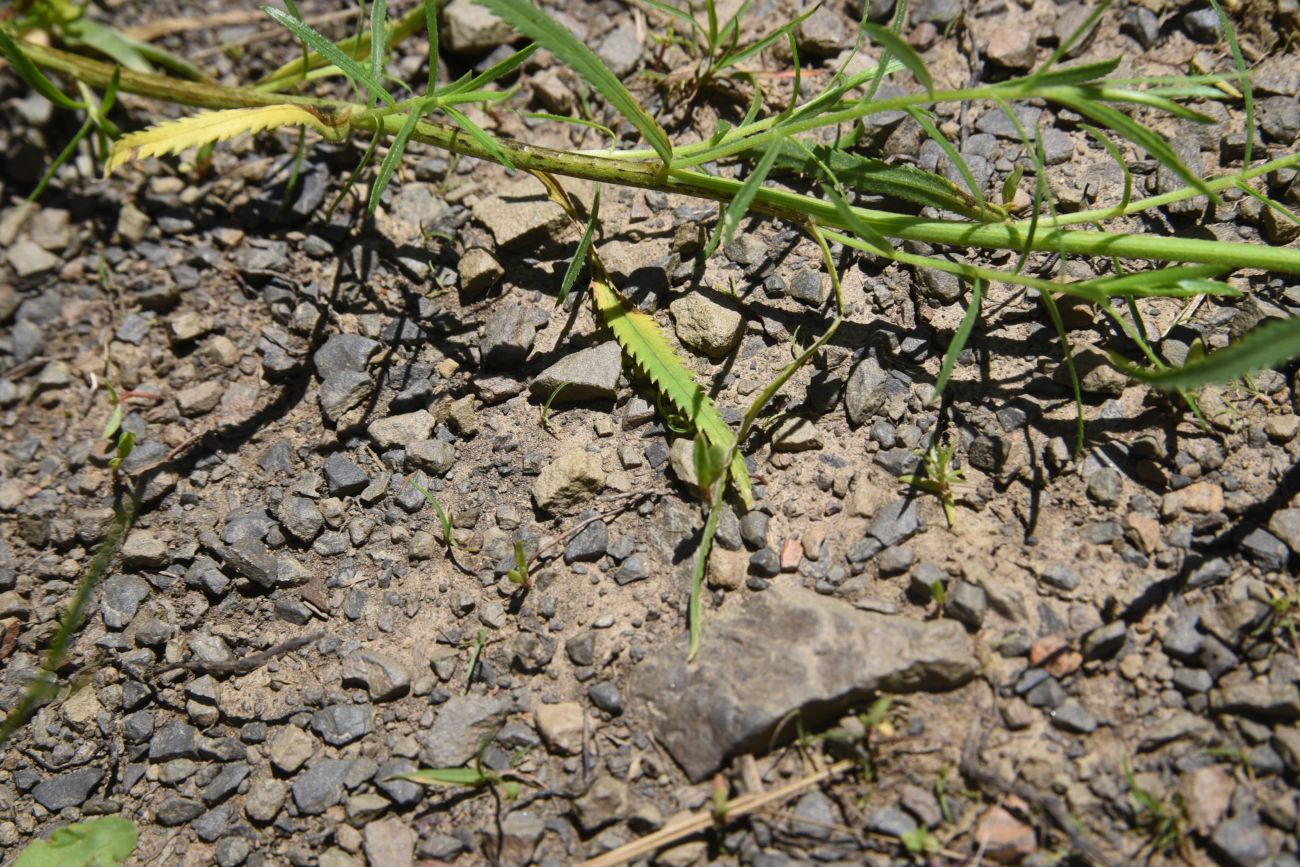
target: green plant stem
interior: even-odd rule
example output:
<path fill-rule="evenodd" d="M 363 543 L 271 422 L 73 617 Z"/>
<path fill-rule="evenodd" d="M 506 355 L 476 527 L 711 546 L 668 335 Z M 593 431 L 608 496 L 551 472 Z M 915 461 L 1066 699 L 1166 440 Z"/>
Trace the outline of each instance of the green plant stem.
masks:
<path fill-rule="evenodd" d="M 1057 228 L 1044 219 L 1027 246 L 1028 225 L 928 219 L 884 211 L 854 207 L 856 217 L 887 237 L 934 244 L 991 249 L 1025 250 L 1076 255 L 1100 255 L 1254 268 L 1300 274 L 1300 250 L 1246 243 Z M 411 138 L 459 154 L 497 162 L 502 154 L 517 168 L 729 202 L 740 190 L 741 182 L 683 168 L 666 169 L 650 150 L 643 159 L 631 159 L 632 152 L 614 156 L 554 150 L 498 137 L 493 139 L 498 153 L 454 126 L 421 120 Z M 345 102 L 180 81 L 166 76 L 122 71 L 121 90 L 156 99 L 203 108 L 229 108 L 288 103 L 307 105 L 333 113 L 351 112 L 353 129 L 398 134 L 406 118 L 404 113 L 366 114 L 364 106 Z M 850 229 L 832 202 L 766 186 L 756 192 L 753 210 L 800 224 L 812 219 L 825 228 Z M 94 86 L 106 86 L 114 70 L 111 65 L 24 41 L 20 45 L 38 66 L 58 71 Z M 783 135 L 824 125 L 873 113 L 859 107 L 795 123 L 796 129 L 784 129 Z M 1269 169 L 1300 163 L 1300 153 L 1214 182 L 1225 188 Z M 1129 204 L 1125 215 L 1162 203 L 1201 194 L 1191 189 Z M 710 157 L 715 158 L 761 146 L 767 133 L 760 132 Z M 935 99 L 990 98 L 990 87 L 936 93 Z M 1000 98 L 1016 99 L 1030 87 L 998 85 Z M 1104 212 L 1072 215 L 1069 222 L 1091 221 L 1122 215 Z M 896 108 L 906 108 L 900 98 L 872 103 L 873 111 L 899 102 Z"/>
<path fill-rule="evenodd" d="M 18 705 L 10 711 L 0 726 L 0 749 L 52 691 L 57 672 L 80 624 L 93 591 L 119 549 L 135 517 L 138 507 L 138 499 L 134 491 L 127 491 L 115 513 L 113 521 L 88 565 L 75 594 L 47 650 L 46 657 L 36 678 L 26 689 Z"/>

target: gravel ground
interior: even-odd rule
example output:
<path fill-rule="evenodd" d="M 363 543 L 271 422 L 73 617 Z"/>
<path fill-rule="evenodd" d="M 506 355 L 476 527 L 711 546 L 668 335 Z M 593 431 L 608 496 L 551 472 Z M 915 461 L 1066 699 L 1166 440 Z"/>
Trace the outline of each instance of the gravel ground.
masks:
<path fill-rule="evenodd" d="M 687 586 L 702 517 L 690 452 L 576 291 L 559 311 L 554 299 L 577 235 L 533 180 L 417 147 L 372 224 L 354 201 L 323 216 L 360 148 L 313 143 L 296 196 L 281 208 L 294 138 L 270 135 L 219 147 L 201 177 L 176 160 L 149 161 L 102 180 L 83 152 L 31 208 L 20 201 L 77 123 L 0 74 L 0 597 L 0 708 L 13 708 L 108 522 L 116 492 L 101 431 L 112 409 L 102 383 L 131 392 L 123 424 L 138 440 L 124 470 L 141 484 L 144 506 L 61 671 L 66 687 L 21 731 L 0 761 L 0 853 L 81 817 L 121 813 L 141 828 L 134 864 L 248 865 L 574 864 L 690 816 L 708 814 L 716 792 L 738 799 L 805 780 L 792 794 L 646 855 L 661 864 L 908 863 L 907 845 L 932 844 L 928 862 L 1299 864 L 1300 672 L 1295 637 L 1300 516 L 1295 365 L 1201 395 L 1209 429 L 1176 404 L 1128 383 L 1097 360 L 1126 344 L 1087 308 L 1063 308 L 1085 379 L 1088 441 L 1082 460 L 1071 459 L 1074 405 L 1058 370 L 1061 349 L 1033 297 L 995 286 L 940 410 L 925 404 L 963 304 L 956 280 L 843 256 L 847 321 L 818 365 L 797 375 L 777 403 L 789 416 L 748 449 L 758 507 L 724 513 L 708 574 L 704 643 L 696 664 L 684 663 Z M 828 284 L 815 246 L 787 226 L 756 220 L 699 274 L 692 261 L 712 204 L 607 188 L 599 248 L 619 287 L 660 322 L 731 421 L 790 358 L 791 346 L 828 324 Z M 1029 69 L 1087 14 L 1083 3 L 921 0 L 904 32 L 944 87 Z M 649 39 L 643 12 L 609 1 L 563 4 L 564 20 L 688 140 L 738 111 L 725 95 L 656 89 L 644 73 L 680 71 L 686 59 Z M 1075 56 L 1124 58 L 1121 75 L 1229 68 L 1207 9 L 1149 0 L 1112 6 Z M 1198 337 L 1215 349 L 1258 322 L 1300 312 L 1300 281 L 1243 271 L 1244 300 L 1141 303 L 1162 354 L 1176 361 Z M 1241 37 L 1253 61 L 1263 150 L 1288 153 L 1300 132 L 1295 3 L 1245 5 Z M 1061 209 L 1118 199 L 1121 172 L 1069 117 L 1021 113 L 1040 124 Z M 235 84 L 271 69 L 294 51 L 251 14 L 246 22 L 186 30 L 160 39 Z M 1213 208 L 1198 199 L 1127 223 L 1128 230 L 1294 243 L 1295 229 L 1240 194 Z M 991 191 L 1024 155 L 998 110 L 974 106 L 938 118 Z M 510 35 L 462 0 L 443 12 L 450 75 L 496 60 Z M 951 529 L 937 500 L 898 482 L 938 432 L 953 443 L 966 476 Z M 1214 172 L 1240 158 L 1241 112 L 1205 105 L 1226 127 L 1164 126 L 1184 158 Z M 800 55 L 811 71 L 832 69 L 853 36 L 851 10 L 829 2 L 801 28 Z M 511 108 L 565 112 L 579 103 L 578 81 L 543 56 L 525 70 Z M 910 119 L 876 118 L 866 138 L 890 158 L 952 171 Z M 482 122 L 541 145 L 595 147 L 596 134 L 498 112 Z M 514 786 L 426 788 L 393 775 L 478 762 Z M 127 0 L 112 15 L 131 26 L 183 11 Z M 525 594 L 508 580 L 516 540 L 538 556 Z M 126 96 L 119 124 L 134 129 L 171 112 Z M 1173 181 L 1135 153 L 1137 192 L 1166 190 Z M 417 39 L 393 60 L 393 73 L 422 81 Z M 1272 194 L 1295 207 L 1300 188 L 1292 173 L 1270 177 Z M 447 509 L 456 549 L 417 484 Z M 758 0 L 754 28 L 790 10 Z M 863 717 L 883 693 L 895 697 L 883 722 Z M 199 2 L 188 16 L 245 7 Z"/>

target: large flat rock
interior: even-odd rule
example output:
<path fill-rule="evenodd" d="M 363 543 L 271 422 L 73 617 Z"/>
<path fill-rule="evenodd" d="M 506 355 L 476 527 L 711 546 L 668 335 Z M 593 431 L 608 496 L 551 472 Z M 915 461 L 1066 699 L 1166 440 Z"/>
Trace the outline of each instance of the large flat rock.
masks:
<path fill-rule="evenodd" d="M 807 728 L 834 719 L 851 707 L 866 702 L 877 692 L 900 693 L 943 690 L 959 686 L 973 676 L 978 666 L 972 642 L 958 623 L 951 621 L 926 622 L 859 611 L 846 603 L 802 589 L 774 587 L 706 619 L 702 643 L 695 662 L 687 666 L 683 647 L 675 644 L 646 659 L 631 672 L 629 708 L 648 718 L 652 732 L 694 782 L 703 780 L 737 754 L 766 751 L 779 724 L 786 741 L 795 734 L 790 713 L 797 710 Z"/>

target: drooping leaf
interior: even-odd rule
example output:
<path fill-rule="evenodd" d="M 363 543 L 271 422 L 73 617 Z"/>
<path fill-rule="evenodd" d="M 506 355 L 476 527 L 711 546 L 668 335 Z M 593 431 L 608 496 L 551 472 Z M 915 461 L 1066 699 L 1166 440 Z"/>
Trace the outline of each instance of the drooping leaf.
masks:
<path fill-rule="evenodd" d="M 957 358 L 966 345 L 981 312 L 983 289 L 983 281 L 977 278 L 973 283 L 970 303 L 956 332 L 945 353 L 939 374 L 936 380 L 933 393 L 928 402 L 931 407 L 937 404 L 952 374 Z"/>
<path fill-rule="evenodd" d="M 837 180 L 846 187 L 865 194 L 885 196 L 956 213 L 975 219 L 981 216 L 979 204 L 970 194 L 942 176 L 907 165 L 890 165 L 880 160 L 846 152 L 829 145 L 815 145 L 807 149 L 792 141 L 782 140 L 775 166 L 809 177 L 824 176 L 823 166 L 835 176 L 825 180 Z"/>
<path fill-rule="evenodd" d="M 475 0 L 512 26 L 523 35 L 541 45 L 570 67 L 599 92 L 641 133 L 667 166 L 672 158 L 672 145 L 665 131 L 636 101 L 610 69 L 583 43 L 530 0 Z"/>
<path fill-rule="evenodd" d="M 58 106 L 70 110 L 79 110 L 86 107 L 83 103 L 73 100 L 56 87 L 27 56 L 4 28 L 0 26 L 0 52 L 23 81 L 48 100 Z"/>
<path fill-rule="evenodd" d="M 489 135 L 476 123 L 457 109 L 449 105 L 443 105 L 443 110 L 450 118 L 496 161 L 512 171 L 516 168 L 513 163 L 495 140 Z"/>
<path fill-rule="evenodd" d="M 390 106 L 396 105 L 394 99 L 378 79 L 373 76 L 354 59 L 313 28 L 283 11 L 272 6 L 262 6 L 263 10 L 274 20 L 283 26 L 321 55 L 330 63 L 336 66 L 359 87 L 363 88 Z"/>
<path fill-rule="evenodd" d="M 104 816 L 55 829 L 47 840 L 35 840 L 24 849 L 13 863 L 13 867 L 116 867 L 125 863 L 135 848 L 138 835 L 135 825 L 127 819 L 117 816 Z"/>
<path fill-rule="evenodd" d="M 394 778 L 427 784 L 438 785 L 468 786 L 473 787 L 487 784 L 492 781 L 481 771 L 475 768 L 436 768 L 432 769 L 423 769 L 398 775 Z"/>
<path fill-rule="evenodd" d="M 965 159 L 957 149 L 938 128 L 930 117 L 928 113 L 920 109 L 914 107 L 907 110 L 910 115 L 919 123 L 930 138 L 938 144 L 948 158 L 956 168 L 970 191 L 972 198 L 982 205 L 984 201 L 981 189 Z"/>
<path fill-rule="evenodd" d="M 1123 58 L 1117 57 L 1109 60 L 1082 64 L 1065 68 L 1059 68 L 1034 74 L 1033 78 L 1037 84 L 1044 87 L 1053 86 L 1065 86 L 1083 84 L 1098 80 L 1108 75 L 1118 67 Z"/>
<path fill-rule="evenodd" d="M 311 108 L 297 105 L 273 105 L 253 108 L 242 108 L 203 113 L 164 123 L 122 136 L 115 142 L 105 167 L 106 175 L 130 160 L 180 153 L 186 149 L 224 140 L 245 133 L 253 133 L 285 126 L 308 126 L 329 139 L 338 140 L 346 133 L 347 123 L 334 120 Z"/>
<path fill-rule="evenodd" d="M 373 215 L 377 209 L 380 199 L 390 180 L 419 121 L 423 104 L 411 109 L 389 148 L 375 177 L 368 206 L 368 215 Z"/>
<path fill-rule="evenodd" d="M 775 145 L 767 148 L 725 210 L 725 215 L 710 238 L 703 254 L 706 259 L 712 256 L 720 244 L 728 244 L 732 241 L 736 229 L 748 211 L 758 191 L 762 186 L 776 159 L 780 152 L 780 147 Z"/>
<path fill-rule="evenodd" d="M 153 65 L 146 59 L 135 43 L 114 29 L 83 16 L 65 26 L 65 37 L 71 45 L 83 45 L 103 54 L 129 70 L 145 73 L 155 73 Z"/>
<path fill-rule="evenodd" d="M 780 39 L 789 34 L 805 20 L 817 10 L 818 6 L 814 5 L 804 13 L 777 28 L 753 43 L 733 53 L 729 53 L 717 66 L 718 70 L 730 68 L 760 53 Z M 797 62 L 795 66 L 796 74 L 798 70 Z"/>
<path fill-rule="evenodd" d="M 1272 367 L 1300 356 L 1300 315 L 1273 321 L 1256 328 L 1228 348 L 1213 353 L 1179 367 L 1153 371 L 1140 369 L 1121 363 L 1121 368 L 1131 377 L 1162 390 L 1191 389 L 1214 383 L 1223 383 L 1264 368 Z"/>

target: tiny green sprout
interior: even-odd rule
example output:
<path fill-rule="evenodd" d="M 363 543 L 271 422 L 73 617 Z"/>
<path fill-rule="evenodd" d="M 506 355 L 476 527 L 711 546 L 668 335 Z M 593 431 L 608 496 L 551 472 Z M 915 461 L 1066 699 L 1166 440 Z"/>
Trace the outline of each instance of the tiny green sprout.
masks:
<path fill-rule="evenodd" d="M 103 385 L 109 393 L 110 401 L 113 409 L 103 431 L 103 438 L 110 440 L 114 438 L 120 428 L 124 415 L 124 405 L 117 390 L 109 382 Z"/>
<path fill-rule="evenodd" d="M 925 826 L 919 826 L 912 830 L 905 832 L 900 836 L 900 840 L 908 852 L 913 855 L 923 855 L 936 853 L 942 848 L 937 838 Z"/>
<path fill-rule="evenodd" d="M 946 601 L 946 586 L 942 580 L 935 580 L 929 587 L 931 597 L 935 603 L 939 608 L 943 607 Z"/>
<path fill-rule="evenodd" d="M 517 772 L 510 771 L 498 773 L 483 765 L 483 755 L 497 735 L 494 731 L 483 742 L 474 759 L 474 767 L 451 767 L 423 769 L 411 772 L 394 775 L 388 779 L 399 779 L 431 785 L 477 788 L 491 787 L 498 788 L 507 801 L 512 801 L 517 798 L 521 790 L 519 781 L 512 776 L 518 776 Z"/>
<path fill-rule="evenodd" d="M 954 527 L 956 520 L 956 506 L 954 496 L 954 484 L 965 481 L 963 469 L 952 467 L 952 459 L 955 449 L 951 441 L 941 444 L 934 440 L 921 456 L 922 460 L 922 474 L 906 474 L 899 477 L 900 482 L 935 494 L 940 497 L 948 527 Z"/>
<path fill-rule="evenodd" d="M 941 767 L 936 777 L 934 789 L 935 795 L 940 807 L 944 820 L 950 824 L 954 822 L 954 818 L 950 802 L 947 796 L 947 783 L 952 770 L 946 765 Z"/>
<path fill-rule="evenodd" d="M 720 825 L 725 822 L 730 806 L 729 787 L 723 774 L 716 774 L 712 779 L 710 802 L 710 812 L 715 823 Z"/>
<path fill-rule="evenodd" d="M 1174 849 L 1184 856 L 1187 843 L 1184 827 L 1187 814 L 1186 805 L 1181 794 L 1176 792 L 1167 800 L 1158 797 L 1138 784 L 1126 757 L 1123 766 L 1128 792 L 1129 803 L 1134 813 L 1133 826 L 1146 837 L 1145 849 L 1149 846 L 1151 854 Z"/>
<path fill-rule="evenodd" d="M 528 559 L 525 553 L 523 542 L 518 540 L 513 543 L 516 567 L 507 572 L 507 578 L 512 583 L 527 588 L 531 588 L 531 580 L 528 567 Z"/>
<path fill-rule="evenodd" d="M 133 450 L 135 442 L 135 436 L 133 432 L 127 431 L 122 433 L 117 442 L 115 455 L 110 461 L 109 467 L 115 474 L 120 470 L 123 463 L 129 456 Z"/>
<path fill-rule="evenodd" d="M 442 507 L 439 501 L 426 489 L 412 479 L 409 483 L 433 506 L 441 528 L 444 545 L 450 550 L 465 550 L 469 553 L 476 553 L 476 549 L 467 549 L 456 539 L 452 515 Z"/>
<path fill-rule="evenodd" d="M 559 437 L 552 428 L 550 424 L 549 415 L 552 404 L 563 390 L 573 382 L 567 380 L 562 382 L 553 389 L 542 407 L 540 414 L 540 426 L 548 433 L 557 438 Z"/>
<path fill-rule="evenodd" d="M 711 491 L 714 485 L 725 473 L 728 451 L 726 446 L 709 443 L 703 435 L 694 438 L 693 451 L 693 462 L 700 489 L 706 492 Z"/>
<path fill-rule="evenodd" d="M 479 628 L 476 632 L 473 642 L 468 664 L 466 687 L 467 693 L 472 684 L 482 652 L 487 642 L 486 632 L 483 628 Z"/>

